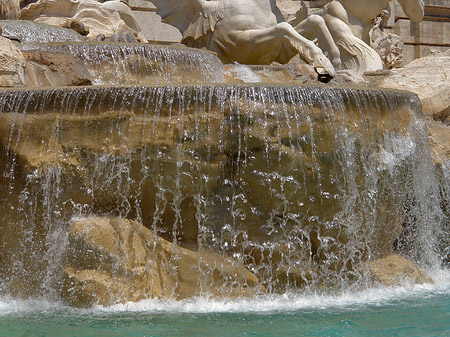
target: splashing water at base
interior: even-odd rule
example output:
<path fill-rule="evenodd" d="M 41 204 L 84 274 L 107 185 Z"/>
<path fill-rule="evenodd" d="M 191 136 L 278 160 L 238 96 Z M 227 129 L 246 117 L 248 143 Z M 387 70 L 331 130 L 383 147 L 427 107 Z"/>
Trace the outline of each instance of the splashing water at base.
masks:
<path fill-rule="evenodd" d="M 0 335 L 13 337 L 26 335 L 31 336 L 92 336 L 97 335 L 120 336 L 187 336 L 210 335 L 230 336 L 245 335 L 272 336 L 276 335 L 291 336 L 305 335 L 386 336 L 398 335 L 447 336 L 450 331 L 449 317 L 450 307 L 450 274 L 441 271 L 435 278 L 436 285 L 428 285 L 370 289 L 354 293 L 345 293 L 338 296 L 298 295 L 293 294 L 275 295 L 249 299 L 208 300 L 204 298 L 181 301 L 166 301 L 150 300 L 113 306 L 108 308 L 98 307 L 83 310 L 65 307 L 61 304 L 48 302 L 43 300 L 27 301 L 0 301 Z"/>

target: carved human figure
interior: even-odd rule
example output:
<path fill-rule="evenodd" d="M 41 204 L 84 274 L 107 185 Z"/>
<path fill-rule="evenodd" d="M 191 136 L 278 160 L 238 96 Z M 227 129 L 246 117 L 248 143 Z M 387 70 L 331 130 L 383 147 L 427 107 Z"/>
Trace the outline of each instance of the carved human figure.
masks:
<path fill-rule="evenodd" d="M 370 38 L 369 33 L 372 27 L 372 22 L 387 5 L 392 0 L 332 0 L 329 5 L 324 18 L 326 24 L 340 53 L 340 58 L 345 69 L 351 69 L 361 73 L 367 71 L 375 71 L 383 68 L 383 63 L 380 57 L 370 46 Z M 418 22 L 422 21 L 424 14 L 424 4 L 423 0 L 398 0 L 406 15 L 414 22 Z M 327 44 L 322 47 L 327 49 Z"/>
<path fill-rule="evenodd" d="M 314 43 L 301 35 L 290 25 L 285 22 L 274 0 L 149 0 L 156 5 L 158 14 L 162 17 L 163 21 L 177 27 L 183 34 L 183 42 L 189 46 L 200 48 L 204 47 L 216 53 L 224 63 L 237 62 L 244 64 L 269 64 L 275 61 L 285 63 L 298 53 L 307 62 L 311 64 L 321 73 L 326 73 L 334 77 L 335 71 L 331 63 Z"/>

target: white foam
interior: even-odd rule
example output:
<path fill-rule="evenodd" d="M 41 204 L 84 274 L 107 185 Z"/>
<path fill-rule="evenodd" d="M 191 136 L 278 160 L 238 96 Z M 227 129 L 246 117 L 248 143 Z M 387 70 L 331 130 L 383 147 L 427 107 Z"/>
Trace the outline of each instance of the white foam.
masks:
<path fill-rule="evenodd" d="M 260 313 L 287 312 L 305 310 L 323 311 L 336 310 L 346 310 L 351 311 L 373 306 L 382 306 L 397 305 L 405 302 L 441 296 L 450 296 L 450 271 L 439 270 L 433 272 L 435 284 L 410 285 L 406 284 L 400 287 L 386 287 L 372 288 L 356 292 L 346 292 L 335 295 L 327 295 L 290 293 L 281 295 L 262 296 L 250 299 L 244 298 L 219 300 L 211 298 L 196 298 L 180 301 L 151 299 L 133 303 L 120 304 L 109 307 L 96 306 L 91 309 L 75 309 L 69 308 L 61 303 L 44 300 L 29 300 L 25 301 L 0 298 L 0 316 L 12 314 L 17 314 L 35 312 L 53 312 L 63 310 L 75 311 L 79 313 L 92 314 L 103 314 L 127 312 L 146 313 Z"/>
<path fill-rule="evenodd" d="M 264 296 L 248 299 L 237 299 L 217 300 L 210 298 L 198 298 L 181 301 L 146 300 L 135 303 L 120 304 L 107 308 L 99 306 L 94 309 L 101 312 L 119 312 L 126 311 L 130 312 L 175 313 L 233 313 L 242 312 L 249 313 L 280 312 L 304 310 L 331 310 L 335 309 L 346 310 L 356 310 L 361 307 L 374 306 L 394 305 L 402 302 L 444 295 L 450 295 L 450 271 L 434 271 L 434 278 L 435 284 L 412 285 L 406 284 L 400 287 L 388 287 L 372 288 L 357 292 L 345 292 L 338 295 L 326 295 L 308 294 L 310 295 L 292 293 L 281 295 Z"/>

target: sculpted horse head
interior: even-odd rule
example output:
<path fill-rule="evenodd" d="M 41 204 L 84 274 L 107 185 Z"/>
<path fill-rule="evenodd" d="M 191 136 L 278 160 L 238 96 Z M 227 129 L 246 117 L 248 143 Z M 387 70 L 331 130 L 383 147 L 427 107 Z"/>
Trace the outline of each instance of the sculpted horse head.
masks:
<path fill-rule="evenodd" d="M 216 53 L 224 63 L 236 62 L 244 64 L 268 64 L 275 62 L 286 63 L 298 53 L 302 59 L 314 66 L 319 73 L 334 76 L 335 71 L 331 63 L 323 53 L 315 44 L 298 33 L 292 26 L 285 22 L 274 0 L 150 0 L 157 8 L 157 13 L 162 17 L 163 21 L 178 28 L 183 34 L 183 43 L 191 47 L 206 48 Z"/>

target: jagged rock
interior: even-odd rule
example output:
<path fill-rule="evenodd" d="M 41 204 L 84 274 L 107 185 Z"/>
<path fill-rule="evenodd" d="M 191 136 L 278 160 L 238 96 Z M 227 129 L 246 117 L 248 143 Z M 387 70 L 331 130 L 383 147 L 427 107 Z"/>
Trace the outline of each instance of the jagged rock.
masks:
<path fill-rule="evenodd" d="M 450 106 L 450 51 L 443 53 L 438 53 L 414 60 L 403 68 L 392 70 L 390 75 L 383 79 L 379 85 L 384 88 L 398 89 L 412 91 L 418 95 L 423 105 L 423 111 L 425 115 L 437 115 L 443 110 Z"/>
<path fill-rule="evenodd" d="M 99 34 L 103 34 L 108 37 L 115 33 L 123 30 L 133 32 L 139 27 L 133 17 L 131 11 L 127 11 L 124 6 L 128 8 L 125 4 L 118 5 L 116 4 L 105 4 L 92 0 L 82 0 L 78 1 L 70 0 L 55 0 L 51 1 L 45 0 L 40 0 L 22 9 L 21 15 L 21 19 L 26 20 L 33 20 L 37 22 L 64 27 L 71 27 L 69 20 L 78 22 L 83 24 L 86 31 L 89 31 L 88 38 L 95 39 Z M 132 27 L 128 26 L 122 18 L 123 17 Z"/>
<path fill-rule="evenodd" d="M 24 86 L 24 73 L 25 61 L 23 56 L 19 49 L 17 48 L 11 40 L 4 38 L 0 36 L 0 86 L 7 87 L 13 87 Z"/>
<path fill-rule="evenodd" d="M 14 183 L 23 183 L 32 194 L 27 200 L 41 200 L 41 189 L 54 179 L 57 190 L 54 209 L 64 210 L 64 216 L 69 217 L 80 212 L 74 205 L 84 205 L 91 214 L 126 214 L 129 219 L 139 216 L 146 228 L 156 228 L 155 234 L 188 247 L 206 247 L 238 256 L 269 290 L 275 291 L 321 283 L 325 287 L 335 286 L 336 279 L 345 280 L 349 271 L 358 268 L 362 249 L 368 245 L 373 255 L 384 256 L 392 253 L 393 244 L 402 229 L 397 226 L 404 216 L 401 206 L 409 181 L 402 173 L 410 168 L 414 150 L 398 153 L 385 138 L 394 133 L 404 145 L 402 132 L 406 132 L 406 146 L 410 144 L 408 131 L 413 122 L 416 96 L 400 93 L 360 92 L 356 90 L 333 88 L 331 92 L 321 88 L 268 86 L 243 86 L 203 85 L 180 87 L 89 87 L 4 91 L 1 100 L 5 114 L 0 114 L 0 138 L 5 150 L 2 166 L 7 173 L 12 157 L 18 171 Z M 349 170 L 334 165 L 348 146 L 347 139 L 358 140 L 365 152 L 360 152 L 360 147 L 350 150 L 353 157 L 373 151 L 370 167 L 353 161 Z M 345 197 L 334 179 L 341 178 L 359 185 L 357 205 L 351 207 L 352 213 L 341 217 L 343 204 L 335 200 Z M 19 235 L 0 235 L 9 249 L 1 249 L 7 275 L 20 247 L 16 243 L 27 240 Z M 8 196 L 8 182 L 0 186 L 13 209 L 5 208 L 3 220 L 13 233 L 15 224 L 23 220 L 11 213 L 20 209 L 20 196 Z M 371 215 L 366 217 L 367 201 L 360 197 L 371 186 L 376 189 L 376 224 Z M 361 128 L 360 121 L 366 121 L 365 113 L 356 115 L 356 102 L 360 100 L 373 107 L 370 127 Z M 48 261 L 38 258 L 45 253 L 43 249 L 31 256 L 34 270 Z M 40 237 L 47 237 L 46 222 L 40 227 L 33 225 Z M 46 214 L 45 205 L 37 204 L 33 213 Z M 363 180 L 364 176 L 377 175 L 373 186 Z M 398 108 L 381 104 L 386 101 L 403 104 Z M 323 173 L 319 187 L 315 176 L 318 169 Z M 286 248 L 276 246 L 289 240 L 295 241 Z M 335 114 L 327 111 L 336 98 Z M 80 272 L 90 268 L 66 265 Z M 330 103 L 319 105 L 313 100 L 321 98 Z M 189 292 L 179 288 L 176 297 Z M 30 287 L 30 277 L 21 277 Z M 42 275 L 36 272 L 36 284 Z M 242 158 L 250 154 L 245 165 Z M 120 284 L 119 274 L 114 282 Z M 285 120 L 284 115 L 296 118 Z M 375 136 L 381 143 L 373 143 Z M 24 191 L 22 185 L 15 190 Z"/>
<path fill-rule="evenodd" d="M 226 296 L 248 296 L 264 289 L 258 285 L 257 277 L 232 258 L 220 254 L 207 251 L 193 251 L 176 245 L 156 236 L 148 229 L 137 222 L 120 218 L 93 217 L 75 220 L 69 235 L 69 242 L 67 251 L 63 297 L 70 303 L 77 306 L 88 306 L 94 304 L 108 306 L 116 303 L 141 300 L 149 298 L 169 298 L 182 299 L 199 295 Z"/>
<path fill-rule="evenodd" d="M 36 51 L 22 51 L 26 61 L 25 80 L 26 86 L 32 87 L 53 86 L 65 86 L 90 85 L 91 81 L 88 70 L 84 64 L 77 58 L 69 54 L 56 53 L 34 50 Z"/>
<path fill-rule="evenodd" d="M 49 42 L 66 42 L 70 41 L 72 42 L 85 40 L 85 38 L 74 30 L 56 26 L 54 25 L 43 24 L 31 21 L 21 20 L 7 20 L 1 22 L 2 30 L 2 36 L 19 43 L 29 43 L 38 42 L 42 43 Z M 70 20 L 66 23 L 71 24 Z M 62 24 L 66 22 L 65 20 Z"/>
<path fill-rule="evenodd" d="M 434 281 L 428 276 L 426 272 L 409 260 L 398 255 L 394 254 L 368 263 L 369 271 L 374 282 L 389 286 L 395 286 L 400 285 L 403 281 L 407 280 L 416 284 L 429 283 L 434 283 Z"/>

